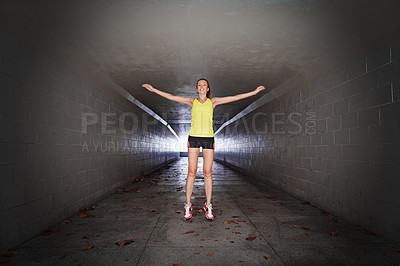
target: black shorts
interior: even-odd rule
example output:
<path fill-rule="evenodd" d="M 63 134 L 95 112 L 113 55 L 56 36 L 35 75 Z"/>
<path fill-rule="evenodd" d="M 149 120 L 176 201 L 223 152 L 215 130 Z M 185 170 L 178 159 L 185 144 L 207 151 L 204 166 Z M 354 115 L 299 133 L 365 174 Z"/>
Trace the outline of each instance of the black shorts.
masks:
<path fill-rule="evenodd" d="M 188 145 L 187 143 L 188 148 L 198 148 L 202 147 L 204 149 L 213 149 L 215 148 L 214 137 L 197 137 L 189 136 L 188 141 Z"/>

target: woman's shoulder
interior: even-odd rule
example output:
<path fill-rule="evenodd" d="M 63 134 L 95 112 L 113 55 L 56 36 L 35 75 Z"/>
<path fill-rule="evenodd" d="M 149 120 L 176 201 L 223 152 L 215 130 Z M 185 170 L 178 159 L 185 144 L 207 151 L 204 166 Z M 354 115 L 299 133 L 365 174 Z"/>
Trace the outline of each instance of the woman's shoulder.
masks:
<path fill-rule="evenodd" d="M 189 104 L 189 105 L 191 109 L 195 100 L 195 98 L 193 97 L 187 97 Z"/>

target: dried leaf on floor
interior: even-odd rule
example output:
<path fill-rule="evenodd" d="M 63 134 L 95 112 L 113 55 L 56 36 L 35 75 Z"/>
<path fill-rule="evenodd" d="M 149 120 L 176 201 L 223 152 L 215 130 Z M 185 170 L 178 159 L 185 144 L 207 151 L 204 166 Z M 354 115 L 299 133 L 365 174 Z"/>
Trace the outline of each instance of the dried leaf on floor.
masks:
<path fill-rule="evenodd" d="M 337 219 L 333 217 L 326 217 L 325 219 L 328 221 L 337 221 Z"/>
<path fill-rule="evenodd" d="M 295 241 L 296 239 L 296 241 L 301 239 L 299 238 L 294 238 Z"/>
<path fill-rule="evenodd" d="M 95 237 L 96 236 L 88 234 L 86 235 L 82 238 L 91 239 Z"/>
<path fill-rule="evenodd" d="M 96 208 L 96 206 L 88 206 L 90 207 L 85 207 L 80 209 L 81 212 L 83 212 L 91 210 L 95 210 Z"/>
<path fill-rule="evenodd" d="M 329 235 L 336 236 L 337 236 L 337 233 L 339 232 L 334 232 L 336 231 L 332 232 L 329 232 Z"/>
<path fill-rule="evenodd" d="M 195 252 L 197 253 L 193 253 L 196 255 L 200 255 L 200 252 Z"/>
<path fill-rule="evenodd" d="M 233 220 L 230 220 L 229 222 L 229 220 L 225 220 L 224 223 L 225 224 L 235 224 L 237 223 Z"/>
<path fill-rule="evenodd" d="M 147 210 L 146 212 L 150 213 L 155 212 L 157 211 L 153 210 Z"/>
<path fill-rule="evenodd" d="M 393 255 L 387 252 L 383 252 L 384 255 L 389 257 L 393 257 Z"/>
<path fill-rule="evenodd" d="M 49 235 L 53 233 L 60 232 L 60 228 L 55 228 L 57 229 L 47 230 L 44 231 L 40 234 L 45 235 Z"/>
<path fill-rule="evenodd" d="M 303 201 L 299 204 L 306 205 L 310 205 L 310 202 L 307 201 Z"/>
<path fill-rule="evenodd" d="M 207 229 L 207 227 L 201 227 L 201 229 Z"/>
<path fill-rule="evenodd" d="M 279 196 L 276 195 L 272 196 L 264 196 L 264 198 L 276 200 L 278 197 Z"/>
<path fill-rule="evenodd" d="M 226 240 L 230 240 L 232 238 L 228 237 L 227 236 Z"/>
<path fill-rule="evenodd" d="M 129 239 L 122 240 L 118 240 L 116 244 L 118 244 L 120 246 L 125 246 L 125 245 L 130 243 L 133 242 L 133 238 L 127 238 Z"/>
<path fill-rule="evenodd" d="M 91 217 L 95 217 L 96 216 L 88 213 L 79 213 L 79 215 L 77 215 L 81 218 Z"/>
<path fill-rule="evenodd" d="M 93 247 L 94 246 L 88 243 L 86 244 L 85 245 L 81 247 L 81 249 L 86 250 L 92 249 Z"/>
<path fill-rule="evenodd" d="M 254 208 L 250 207 L 248 209 L 252 212 L 258 212 L 258 210 Z"/>
<path fill-rule="evenodd" d="M 68 225 L 70 221 L 68 220 L 64 220 L 61 224 L 66 225 L 67 223 Z"/>
<path fill-rule="evenodd" d="M 101 246 L 101 248 L 107 248 L 112 246 L 110 245 L 104 245 L 106 246 Z"/>
<path fill-rule="evenodd" d="M 264 257 L 268 260 L 273 260 L 273 258 L 274 257 L 270 256 L 265 255 Z"/>
<path fill-rule="evenodd" d="M 189 231 L 187 232 L 183 233 L 185 234 L 190 234 L 195 232 L 193 231 Z"/>
<path fill-rule="evenodd" d="M 207 256 L 212 256 L 214 254 L 212 253 L 208 253 Z"/>
<path fill-rule="evenodd" d="M 174 264 L 171 266 L 182 266 L 182 264 Z"/>
<path fill-rule="evenodd" d="M 240 194 L 240 195 L 238 196 L 242 198 L 246 196 L 244 194 Z"/>
<path fill-rule="evenodd" d="M 142 191 L 136 188 L 132 190 L 135 191 L 133 192 L 139 193 Z"/>
<path fill-rule="evenodd" d="M 239 220 L 236 221 L 241 222 L 246 222 L 246 220 L 237 219 Z"/>
<path fill-rule="evenodd" d="M 252 241 L 258 236 L 254 235 L 249 235 L 246 239 L 246 240 L 251 241 Z"/>
<path fill-rule="evenodd" d="M 304 226 L 294 225 L 295 228 L 301 228 L 299 229 L 309 230 L 309 228 Z"/>
<path fill-rule="evenodd" d="M 136 206 L 132 209 L 137 210 L 142 210 L 144 208 L 137 206 Z"/>

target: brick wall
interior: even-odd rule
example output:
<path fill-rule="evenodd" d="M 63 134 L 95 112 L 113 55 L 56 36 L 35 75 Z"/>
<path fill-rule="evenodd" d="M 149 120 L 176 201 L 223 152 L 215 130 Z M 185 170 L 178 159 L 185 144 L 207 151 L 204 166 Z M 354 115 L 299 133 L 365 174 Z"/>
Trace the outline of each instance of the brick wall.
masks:
<path fill-rule="evenodd" d="M 287 192 L 335 214 L 362 225 L 376 233 L 396 240 L 400 239 L 400 89 L 399 81 L 400 75 L 400 43 L 392 43 L 356 62 L 350 64 L 307 88 L 294 88 L 282 96 L 275 99 L 225 127 L 216 137 L 216 160 L 222 162 Z"/>
<path fill-rule="evenodd" d="M 108 88 L 102 88 L 90 81 L 84 79 L 5 31 L 0 33 L 0 126 L 0 250 L 19 244 L 78 211 L 82 207 L 86 207 L 103 198 L 130 181 L 178 157 L 179 153 L 179 145 L 175 136 L 162 124 L 132 103 Z"/>

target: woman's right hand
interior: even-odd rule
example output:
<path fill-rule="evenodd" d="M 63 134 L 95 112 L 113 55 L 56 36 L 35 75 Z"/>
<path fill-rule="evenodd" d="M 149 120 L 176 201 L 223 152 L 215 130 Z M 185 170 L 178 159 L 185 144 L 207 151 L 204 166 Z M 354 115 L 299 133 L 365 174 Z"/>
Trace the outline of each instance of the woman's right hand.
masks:
<path fill-rule="evenodd" d="M 148 91 L 153 92 L 154 92 L 155 88 L 153 87 L 149 84 L 142 84 L 142 87 L 146 88 Z"/>
<path fill-rule="evenodd" d="M 255 90 L 256 94 L 263 90 L 265 90 L 265 87 L 263 86 L 258 86 Z"/>

